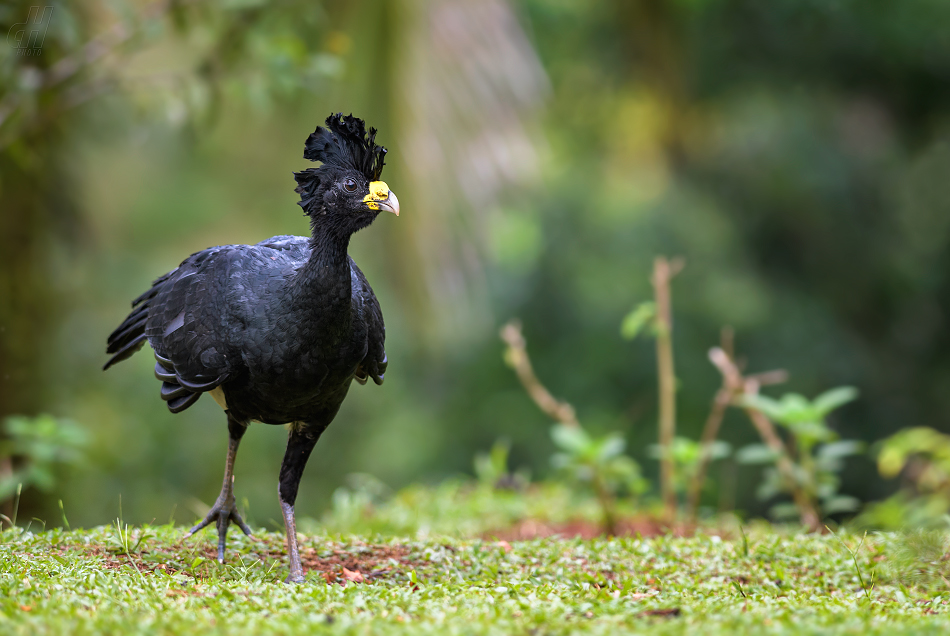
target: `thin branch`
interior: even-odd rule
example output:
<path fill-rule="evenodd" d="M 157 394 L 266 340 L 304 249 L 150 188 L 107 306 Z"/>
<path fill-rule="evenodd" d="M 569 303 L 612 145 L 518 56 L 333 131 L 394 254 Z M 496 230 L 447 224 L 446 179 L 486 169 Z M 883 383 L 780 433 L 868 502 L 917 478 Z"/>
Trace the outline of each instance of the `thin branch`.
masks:
<path fill-rule="evenodd" d="M 799 511 L 801 522 L 813 532 L 820 529 L 820 519 L 815 506 L 798 482 L 795 473 L 795 468 L 786 446 L 777 432 L 771 420 L 760 411 L 745 404 L 742 397 L 757 394 L 763 379 L 772 384 L 786 377 L 783 371 L 774 371 L 744 378 L 732 358 L 721 348 L 715 347 L 709 351 L 709 358 L 723 376 L 723 385 L 730 390 L 732 397 L 732 404 L 743 409 L 765 443 L 777 456 L 776 466 L 786 484 Z"/>
<path fill-rule="evenodd" d="M 519 379 L 527 392 L 541 410 L 553 419 L 565 425 L 575 427 L 579 426 L 574 409 L 570 404 L 556 399 L 541 383 L 535 374 L 526 350 L 526 343 L 522 333 L 520 322 L 512 320 L 501 329 L 500 335 L 502 339 L 508 346 L 505 355 L 506 362 L 514 368 Z"/>
<path fill-rule="evenodd" d="M 657 312 L 657 353 L 659 408 L 659 423 L 658 440 L 661 452 L 661 490 L 667 521 L 674 521 L 676 513 L 676 496 L 674 484 L 674 468 L 672 454 L 672 447 L 676 426 L 676 385 L 672 341 L 672 318 L 670 281 L 685 266 L 681 258 L 670 261 L 661 256 L 655 259 L 653 273 L 651 281 L 654 289 Z"/>
<path fill-rule="evenodd" d="M 726 411 L 733 399 L 732 391 L 723 385 L 717 392 L 715 396 L 701 436 L 701 454 L 698 467 L 690 483 L 687 501 L 687 516 L 691 519 L 695 520 L 698 510 L 702 487 L 705 480 L 712 454 L 712 447 L 717 436 Z"/>

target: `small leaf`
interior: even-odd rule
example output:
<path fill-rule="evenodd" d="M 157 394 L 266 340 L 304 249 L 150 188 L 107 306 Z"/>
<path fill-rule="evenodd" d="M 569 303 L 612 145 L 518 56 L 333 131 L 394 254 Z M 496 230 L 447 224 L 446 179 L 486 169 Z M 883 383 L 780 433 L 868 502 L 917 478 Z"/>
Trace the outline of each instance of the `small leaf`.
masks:
<path fill-rule="evenodd" d="M 750 444 L 738 450 L 736 454 L 736 461 L 742 464 L 761 464 L 773 462 L 779 455 L 765 444 Z"/>
<path fill-rule="evenodd" d="M 811 444 L 822 441 L 829 441 L 835 438 L 836 433 L 826 426 L 823 421 L 815 420 L 791 420 L 782 423 L 790 429 L 797 439 Z"/>
<path fill-rule="evenodd" d="M 753 394 L 751 395 L 745 395 L 741 400 L 741 405 L 760 411 L 768 417 L 773 420 L 779 421 L 784 419 L 785 411 L 782 404 L 776 400 L 763 395 Z"/>
<path fill-rule="evenodd" d="M 852 512 L 856 510 L 860 507 L 860 501 L 856 498 L 844 495 L 838 495 L 826 499 L 823 503 L 823 511 L 827 514 L 831 514 L 848 512 Z"/>
<path fill-rule="evenodd" d="M 799 516 L 799 512 L 798 508 L 794 503 L 788 502 L 783 502 L 773 505 L 769 510 L 769 514 L 776 519 L 780 520 L 791 519 Z"/>
<path fill-rule="evenodd" d="M 863 442 L 856 440 L 841 440 L 823 445 L 817 452 L 819 459 L 834 459 L 861 454 L 865 446 Z"/>
<path fill-rule="evenodd" d="M 557 424 L 552 427 L 550 432 L 552 439 L 556 446 L 569 453 L 574 454 L 580 453 L 590 445 L 590 439 L 586 432 L 579 426 L 569 426 L 562 424 Z"/>
<path fill-rule="evenodd" d="M 812 406 L 819 414 L 821 418 L 825 417 L 827 414 L 849 402 L 857 399 L 858 395 L 857 389 L 850 387 L 839 387 L 830 390 L 818 396 L 813 402 Z"/>
<path fill-rule="evenodd" d="M 359 583 L 364 582 L 364 577 L 362 573 L 358 570 L 354 571 L 349 570 L 344 565 L 343 572 L 344 578 L 348 581 Z"/>
<path fill-rule="evenodd" d="M 622 322 L 620 331 L 623 338 L 630 340 L 634 339 L 642 330 L 656 315 L 656 307 L 654 302 L 647 301 L 640 304 L 625 317 Z"/>
<path fill-rule="evenodd" d="M 616 433 L 612 433 L 602 440 L 602 444 L 600 448 L 599 455 L 600 459 L 607 460 L 614 458 L 622 454 L 625 448 L 626 442 L 620 434 Z"/>
<path fill-rule="evenodd" d="M 716 440 L 711 444 L 709 454 L 710 460 L 716 460 L 725 458 L 729 456 L 732 450 L 730 443 L 720 440 Z"/>
<path fill-rule="evenodd" d="M 816 420 L 820 418 L 808 399 L 799 394 L 794 393 L 790 393 L 783 396 L 780 401 L 781 415 L 775 419 L 783 423 L 789 423 Z"/>

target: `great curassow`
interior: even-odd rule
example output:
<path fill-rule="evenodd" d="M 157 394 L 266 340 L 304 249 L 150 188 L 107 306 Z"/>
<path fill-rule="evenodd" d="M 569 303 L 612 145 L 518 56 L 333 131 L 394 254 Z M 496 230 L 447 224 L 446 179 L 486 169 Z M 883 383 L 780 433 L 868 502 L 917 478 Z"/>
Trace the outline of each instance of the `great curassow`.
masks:
<path fill-rule="evenodd" d="M 366 278 L 347 253 L 350 235 L 370 225 L 383 209 L 399 216 L 399 201 L 380 178 L 387 149 L 375 144 L 376 129 L 366 130 L 363 120 L 337 113 L 331 116 L 306 140 L 304 158 L 323 164 L 295 173 L 301 208 L 310 219 L 311 237 L 277 236 L 254 245 L 228 245 L 205 249 L 186 258 L 179 267 L 155 280 L 151 288 L 133 301 L 133 311 L 109 337 L 107 352 L 113 355 L 103 369 L 130 357 L 148 341 L 156 356 L 155 375 L 161 382 L 161 396 L 172 413 L 182 412 L 208 392 L 227 414 L 229 441 L 222 489 L 209 514 L 186 534 L 186 538 L 215 521 L 218 534 L 218 560 L 223 562 L 228 527 L 233 520 L 247 536 L 252 533 L 237 512 L 233 490 L 233 466 L 240 440 L 251 421 L 290 425 L 287 449 L 280 469 L 278 493 L 285 524 L 290 571 L 287 582 L 304 581 L 296 537 L 294 507 L 302 472 L 319 437 L 334 418 L 354 379 L 364 385 L 369 378 L 381 385 L 387 365 L 384 343 L 385 330 L 380 306 Z"/>

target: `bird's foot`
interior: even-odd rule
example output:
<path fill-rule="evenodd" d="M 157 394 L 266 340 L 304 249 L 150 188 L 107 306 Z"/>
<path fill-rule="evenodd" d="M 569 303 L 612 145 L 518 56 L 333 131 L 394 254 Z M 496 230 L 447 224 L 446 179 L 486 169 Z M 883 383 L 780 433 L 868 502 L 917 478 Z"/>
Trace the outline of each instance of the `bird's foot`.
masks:
<path fill-rule="evenodd" d="M 296 573 L 292 572 L 285 580 L 285 584 L 300 584 L 305 582 L 305 578 L 302 572 Z"/>
<path fill-rule="evenodd" d="M 219 498 L 203 520 L 197 524 L 186 533 L 185 540 L 213 522 L 215 522 L 218 533 L 218 563 L 224 563 L 224 558 L 227 529 L 232 521 L 238 525 L 245 535 L 253 537 L 251 530 L 243 520 L 237 511 L 232 497 L 225 499 Z"/>

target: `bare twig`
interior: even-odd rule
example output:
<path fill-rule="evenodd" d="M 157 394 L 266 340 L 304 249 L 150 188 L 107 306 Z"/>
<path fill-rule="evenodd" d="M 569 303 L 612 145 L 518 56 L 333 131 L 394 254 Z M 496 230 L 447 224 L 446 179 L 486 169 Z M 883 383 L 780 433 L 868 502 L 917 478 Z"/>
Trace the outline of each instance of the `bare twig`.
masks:
<path fill-rule="evenodd" d="M 659 425 L 658 438 L 661 454 L 661 491 L 667 520 L 672 522 L 676 515 L 676 496 L 674 486 L 674 468 L 672 454 L 672 443 L 675 435 L 676 423 L 676 382 L 672 343 L 672 322 L 670 281 L 685 266 L 681 258 L 670 261 L 661 256 L 655 259 L 652 280 L 656 302 L 658 387 L 659 397 Z"/>
<path fill-rule="evenodd" d="M 733 397 L 732 391 L 724 385 L 717 392 L 715 396 L 701 436 L 701 455 L 698 466 L 689 486 L 687 501 L 687 516 L 695 521 L 697 514 L 702 487 L 711 459 L 713 442 L 715 441 L 727 408 L 731 404 Z"/>
<path fill-rule="evenodd" d="M 705 480 L 712 454 L 712 449 L 728 406 L 735 400 L 737 387 L 754 384 L 760 386 L 781 383 L 787 381 L 787 373 L 783 370 L 776 370 L 752 375 L 743 379 L 738 372 L 737 365 L 733 365 L 736 369 L 736 373 L 730 372 L 730 377 L 735 384 L 730 385 L 724 373 L 722 385 L 715 395 L 701 438 L 701 455 L 698 468 L 690 483 L 687 501 L 687 514 L 692 520 L 696 518 L 703 484 Z M 720 341 L 720 349 L 729 361 L 734 359 L 734 331 L 729 327 L 724 327 L 721 332 Z"/>
<path fill-rule="evenodd" d="M 526 343 L 522 333 L 520 321 L 512 320 L 502 328 L 500 333 L 502 340 L 509 346 L 504 355 L 506 362 L 514 368 L 519 379 L 527 392 L 541 410 L 554 420 L 568 426 L 579 426 L 574 408 L 568 403 L 557 400 L 541 383 L 536 377 L 526 351 Z"/>
<path fill-rule="evenodd" d="M 801 487 L 795 475 L 795 469 L 787 448 L 770 420 L 759 410 L 746 405 L 742 398 L 757 394 L 761 385 L 784 381 L 787 375 L 781 370 L 743 377 L 733 359 L 721 348 L 715 347 L 709 351 L 709 358 L 723 376 L 723 387 L 729 390 L 731 395 L 731 404 L 743 408 L 755 428 L 767 446 L 777 454 L 776 465 L 791 494 L 800 514 L 801 522 L 812 532 L 820 529 L 820 519 L 813 502 Z"/>

